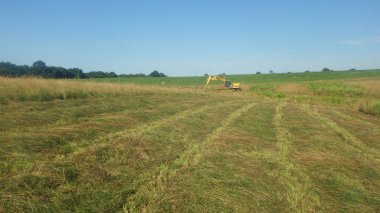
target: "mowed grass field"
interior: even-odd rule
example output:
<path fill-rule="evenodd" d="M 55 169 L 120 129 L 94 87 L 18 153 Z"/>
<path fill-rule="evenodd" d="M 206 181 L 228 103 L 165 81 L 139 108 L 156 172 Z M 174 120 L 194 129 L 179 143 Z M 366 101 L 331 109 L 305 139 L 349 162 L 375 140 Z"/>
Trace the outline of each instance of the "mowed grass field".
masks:
<path fill-rule="evenodd" d="M 200 82 L 192 85 L 167 85 L 163 79 L 147 79 L 156 83 L 142 85 L 138 82 L 94 82 L 69 80 L 19 79 L 0 78 L 0 212 L 342 212 L 380 212 L 380 117 L 378 109 L 380 94 L 380 79 L 377 72 L 371 71 L 356 77 L 342 73 L 334 74 L 339 77 L 322 77 L 298 81 L 267 80 L 260 82 L 243 83 L 243 92 L 216 90 L 219 86 L 216 82 L 205 92 Z M 261 75 L 268 79 L 272 75 Z"/>

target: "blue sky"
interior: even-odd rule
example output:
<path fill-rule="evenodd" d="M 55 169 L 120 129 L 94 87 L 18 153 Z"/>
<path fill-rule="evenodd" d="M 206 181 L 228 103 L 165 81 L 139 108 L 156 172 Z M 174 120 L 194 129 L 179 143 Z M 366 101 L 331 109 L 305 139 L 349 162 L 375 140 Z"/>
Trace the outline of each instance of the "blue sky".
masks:
<path fill-rule="evenodd" d="M 49 65 L 81 68 L 85 71 L 100 70 L 120 73 L 149 73 L 154 70 L 173 76 L 181 76 L 224 73 L 231 74 L 265 72 L 272 70 L 276 72 L 293 72 L 309 70 L 321 70 L 324 66 L 335 70 L 354 68 L 380 68 L 380 0 L 208 0 L 152 0 L 118 1 L 108 0 L 0 0 L 0 61 L 8 61 L 18 64 L 31 64 L 35 61 L 41 59 Z"/>

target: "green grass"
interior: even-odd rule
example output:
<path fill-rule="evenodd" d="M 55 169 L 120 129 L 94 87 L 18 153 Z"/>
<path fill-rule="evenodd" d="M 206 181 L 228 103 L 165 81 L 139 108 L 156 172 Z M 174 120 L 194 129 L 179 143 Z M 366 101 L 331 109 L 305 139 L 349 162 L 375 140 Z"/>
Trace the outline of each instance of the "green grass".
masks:
<path fill-rule="evenodd" d="M 316 83 L 312 83 L 308 84 L 309 88 L 315 95 L 320 96 L 331 96 L 350 97 L 362 97 L 364 93 L 364 89 L 358 86 L 350 86 L 341 82 L 337 82 L 325 83 L 318 82 Z"/>
<path fill-rule="evenodd" d="M 245 212 L 380 212 L 380 144 L 380 117 L 371 110 L 377 110 L 379 77 L 370 78 L 369 72 L 358 78 L 356 72 L 347 75 L 351 78 L 342 81 L 336 73 L 318 73 L 318 75 L 331 75 L 331 80 L 322 80 L 316 75 L 312 81 L 293 82 L 285 79 L 287 74 L 263 75 L 260 83 L 252 83 L 241 92 L 211 90 L 203 92 L 201 83 L 192 82 L 188 88 L 174 87 L 182 78 L 169 78 L 173 87 L 130 85 L 97 82 L 61 81 L 34 79 L 1 79 L 3 88 L 0 94 L 4 101 L 0 105 L 0 212 Z M 60 94 L 66 94 L 69 90 L 82 91 L 84 96 L 72 98 L 58 98 Z M 359 104 L 367 102 L 366 109 L 360 110 Z M 25 94 L 29 97 L 33 94 L 38 98 L 20 98 Z M 266 80 L 267 76 L 273 76 L 272 81 Z M 296 74 L 307 75 L 314 73 Z"/>
<path fill-rule="evenodd" d="M 380 79 L 380 69 L 372 69 L 370 70 L 340 71 L 322 72 L 294 73 L 263 74 L 237 75 L 229 75 L 225 78 L 241 83 L 244 91 L 250 91 L 256 95 L 266 98 L 283 99 L 300 102 L 321 103 L 339 105 L 347 105 L 354 106 L 366 113 L 378 115 L 379 111 L 378 104 L 372 104 L 380 97 L 379 88 L 374 88 L 371 90 L 365 87 L 366 80 L 376 79 Z M 202 90 L 207 77 L 199 77 L 169 77 L 163 78 L 141 77 L 98 79 L 90 79 L 84 81 L 99 82 L 109 82 L 121 84 L 153 85 L 164 88 L 188 88 L 199 91 Z M 294 91 L 284 91 L 279 87 L 286 87 L 286 85 L 296 85 L 302 86 Z M 210 88 L 218 88 L 222 87 L 222 82 L 211 82 Z"/>
<path fill-rule="evenodd" d="M 374 69 L 370 70 L 344 71 L 320 72 L 298 73 L 291 73 L 263 74 L 255 75 L 257 74 L 233 75 L 227 75 L 228 79 L 245 84 L 266 83 L 273 83 L 296 82 L 310 81 L 325 80 L 350 79 L 359 78 L 367 78 L 380 77 L 380 69 Z M 208 77 L 199 76 L 197 77 L 166 77 L 162 78 L 142 77 L 116 78 L 101 78 L 86 80 L 89 81 L 103 82 L 124 83 L 129 83 L 147 85 L 175 86 L 185 86 L 204 85 Z"/>

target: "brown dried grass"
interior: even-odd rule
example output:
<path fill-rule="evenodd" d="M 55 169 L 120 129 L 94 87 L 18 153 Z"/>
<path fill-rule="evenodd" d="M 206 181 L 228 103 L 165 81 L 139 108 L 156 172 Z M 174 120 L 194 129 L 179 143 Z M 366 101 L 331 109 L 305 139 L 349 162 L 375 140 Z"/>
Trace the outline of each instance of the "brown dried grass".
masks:
<path fill-rule="evenodd" d="M 189 88 L 170 87 L 170 88 L 158 86 L 127 84 L 103 83 L 87 82 L 76 80 L 58 80 L 52 79 L 30 78 L 12 78 L 0 77 L 0 104 L 12 100 L 26 101 L 27 100 L 44 101 L 56 99 L 69 99 L 82 98 L 90 96 L 98 96 L 119 95 L 149 93 L 193 93 L 202 91 L 201 89 Z"/>
<path fill-rule="evenodd" d="M 290 83 L 288 84 L 280 84 L 276 86 L 276 91 L 288 94 L 311 94 L 309 90 L 305 84 L 295 83 Z"/>
<path fill-rule="evenodd" d="M 355 85 L 359 86 L 363 88 L 368 92 L 370 96 L 376 98 L 380 98 L 380 78 L 363 78 L 365 79 L 360 79 L 347 82 L 346 83 L 350 85 Z"/>

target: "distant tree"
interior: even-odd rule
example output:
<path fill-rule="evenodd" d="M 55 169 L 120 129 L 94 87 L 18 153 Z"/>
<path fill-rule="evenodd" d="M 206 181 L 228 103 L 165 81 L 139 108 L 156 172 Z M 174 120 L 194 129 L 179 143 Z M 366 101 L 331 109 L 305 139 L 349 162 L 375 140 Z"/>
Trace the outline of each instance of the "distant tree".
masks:
<path fill-rule="evenodd" d="M 48 69 L 45 73 L 46 64 L 43 61 L 39 60 L 35 62 L 34 62 L 32 66 L 30 72 L 31 70 L 31 75 L 36 76 L 49 77 L 48 73 L 46 73 L 50 71 Z"/>
<path fill-rule="evenodd" d="M 151 77 L 160 77 L 160 73 L 157 71 L 155 70 L 148 75 Z"/>
<path fill-rule="evenodd" d="M 66 74 L 67 70 L 65 68 L 59 67 L 55 67 L 55 69 L 53 71 L 52 77 L 55 78 L 66 78 Z"/>
<path fill-rule="evenodd" d="M 256 72 L 256 74 L 263 74 L 260 72 Z"/>
<path fill-rule="evenodd" d="M 16 65 L 9 62 L 1 62 L 0 65 L 0 75 L 3 76 L 7 76 L 11 77 L 13 76 L 17 76 L 16 71 L 17 73 L 17 67 Z"/>
<path fill-rule="evenodd" d="M 101 71 L 92 71 L 88 73 L 88 77 L 91 78 L 106 78 L 107 76 L 105 72 Z"/>
<path fill-rule="evenodd" d="M 305 73 L 309 73 L 310 71 L 311 70 L 306 70 Z"/>
<path fill-rule="evenodd" d="M 55 67 L 41 67 L 37 69 L 41 69 L 41 72 L 40 73 L 43 77 L 48 78 L 52 78 L 53 76 L 53 74 Z"/>
<path fill-rule="evenodd" d="M 328 68 L 324 68 L 323 67 L 322 72 L 327 72 L 332 71 Z"/>
<path fill-rule="evenodd" d="M 29 66 L 25 65 L 18 66 L 9 62 L 0 62 L 0 76 L 17 77 L 21 76 L 25 76 L 29 75 L 30 70 Z"/>
<path fill-rule="evenodd" d="M 291 74 L 291 72 L 286 72 L 289 74 Z"/>
<path fill-rule="evenodd" d="M 356 71 L 356 69 L 355 68 L 351 68 L 350 71 Z"/>
<path fill-rule="evenodd" d="M 225 76 L 227 74 L 225 73 L 222 73 L 218 74 L 218 76 Z"/>
<path fill-rule="evenodd" d="M 85 78 L 93 77 L 95 78 L 99 77 L 106 78 L 111 78 L 118 77 L 117 73 L 111 72 L 107 72 L 99 71 L 87 73 L 84 73 L 81 69 L 77 68 L 72 68 L 68 69 L 60 67 L 48 66 L 42 61 L 41 60 L 34 62 L 32 66 L 30 67 L 26 65 L 19 66 L 8 62 L 0 62 L 0 76 L 16 77 L 21 76 L 37 76 L 47 78 L 56 78 L 60 79 L 65 78 L 76 78 L 74 77 Z M 144 74 L 141 75 L 145 76 Z"/>
<path fill-rule="evenodd" d="M 270 70 L 269 73 L 272 74 L 275 72 L 272 70 Z"/>
<path fill-rule="evenodd" d="M 83 73 L 83 71 L 81 69 L 77 68 L 71 68 L 73 69 L 69 69 L 70 73 L 70 77 L 74 76 L 74 78 L 79 78 L 81 77 L 81 73 Z"/>
<path fill-rule="evenodd" d="M 26 65 L 21 65 L 23 66 L 17 66 L 16 76 L 25 76 L 29 75 L 30 69 L 30 67 Z"/>
<path fill-rule="evenodd" d="M 210 76 L 206 73 L 203 75 L 206 77 Z"/>
<path fill-rule="evenodd" d="M 119 76 L 115 73 L 113 72 L 109 72 L 111 73 L 108 73 L 108 77 L 112 78 L 116 78 Z"/>
<path fill-rule="evenodd" d="M 161 73 L 156 70 L 153 71 L 153 72 L 148 75 L 151 77 L 165 77 L 167 76 L 163 73 Z"/>
<path fill-rule="evenodd" d="M 46 66 L 46 64 L 41 60 L 37 60 L 39 61 L 34 62 L 32 68 L 45 68 Z"/>

